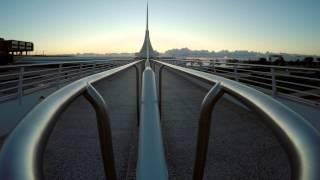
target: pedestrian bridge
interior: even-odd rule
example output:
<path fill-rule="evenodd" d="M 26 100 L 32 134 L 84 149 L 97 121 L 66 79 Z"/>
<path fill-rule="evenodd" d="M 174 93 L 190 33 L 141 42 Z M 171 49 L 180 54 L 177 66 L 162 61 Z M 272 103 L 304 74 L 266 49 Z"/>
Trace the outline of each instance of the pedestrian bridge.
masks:
<path fill-rule="evenodd" d="M 275 81 L 279 79 L 272 72 L 260 71 L 271 76 L 265 83 L 258 80 L 253 84 L 242 80 L 259 72 L 245 74 L 246 68 L 225 70 L 229 66 L 218 66 L 214 64 L 200 65 L 196 62 L 177 60 L 161 61 L 157 60 L 137 61 L 82 62 L 67 64 L 50 64 L 34 66 L 7 66 L 7 75 L 0 75 L 1 80 L 0 88 L 2 103 L 15 99 L 23 103 L 24 97 L 51 88 L 53 92 L 46 96 L 41 96 L 28 113 L 11 128 L 10 132 L 1 135 L 0 168 L 0 179 L 302 179 L 320 179 L 320 138 L 316 122 L 311 122 L 274 98 L 295 96 L 294 100 L 299 103 L 310 103 L 317 106 L 317 99 L 280 91 Z M 259 82 L 270 85 L 270 96 L 263 86 L 256 87 Z M 306 84 L 299 84 L 317 90 L 317 86 Z M 318 97 L 317 91 L 307 92 Z M 275 66 L 267 68 L 280 68 Z M 300 90 L 289 88 L 294 91 Z"/>

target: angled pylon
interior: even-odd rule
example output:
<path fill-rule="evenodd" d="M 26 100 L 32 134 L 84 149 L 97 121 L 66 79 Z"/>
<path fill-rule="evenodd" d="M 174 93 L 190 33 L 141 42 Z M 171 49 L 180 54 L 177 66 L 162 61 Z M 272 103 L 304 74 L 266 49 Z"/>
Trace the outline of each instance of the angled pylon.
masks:
<path fill-rule="evenodd" d="M 148 18 L 148 3 L 147 6 L 147 13 L 146 26 L 146 30 L 144 42 L 142 47 L 139 53 L 139 57 L 143 58 L 147 58 L 149 54 L 150 59 L 151 58 L 156 56 L 156 54 L 153 49 L 151 44 L 149 35 Z"/>

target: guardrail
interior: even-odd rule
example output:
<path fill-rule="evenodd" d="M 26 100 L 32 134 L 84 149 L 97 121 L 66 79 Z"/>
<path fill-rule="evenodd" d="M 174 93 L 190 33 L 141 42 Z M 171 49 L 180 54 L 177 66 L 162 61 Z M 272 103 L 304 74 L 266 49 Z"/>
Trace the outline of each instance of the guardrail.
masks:
<path fill-rule="evenodd" d="M 308 180 L 320 180 L 320 174 L 318 170 L 320 166 L 320 133 L 299 115 L 271 97 L 241 83 L 211 74 L 158 61 L 152 61 L 160 65 L 160 73 L 165 68 L 178 71 L 183 73 L 206 81 L 210 83 L 215 84 L 203 100 L 199 122 L 196 158 L 194 168 L 193 179 L 202 179 L 205 167 L 210 130 L 211 112 L 215 104 L 224 93 L 230 94 L 261 114 L 287 152 L 289 157 L 293 179 Z M 99 136 L 105 172 L 108 179 L 116 179 L 108 113 L 106 104 L 101 96 L 90 84 L 132 67 L 137 70 L 136 65 L 142 61 L 137 61 L 106 71 L 102 72 L 80 79 L 61 88 L 46 98 L 32 109 L 9 135 L 1 149 L 0 160 L 0 179 L 43 179 L 42 166 L 42 157 L 46 143 L 59 115 L 74 99 L 83 94 L 93 106 L 97 116 Z M 137 103 L 141 105 L 141 117 L 138 110 L 138 118 L 140 122 L 137 173 L 137 179 L 141 180 L 148 179 L 168 179 L 168 174 L 161 132 L 160 117 L 158 102 L 161 101 L 161 91 L 159 91 L 159 101 L 157 97 L 155 75 L 147 59 L 143 76 L 142 95 L 140 103 L 138 95 Z M 139 83 L 137 83 L 137 92 L 139 92 Z M 137 74 L 137 82 L 139 82 L 139 74 Z M 164 79 L 161 78 L 159 84 Z"/>
<path fill-rule="evenodd" d="M 34 64 L 18 65 L 14 65 L 0 66 L 0 102 L 12 99 L 18 98 L 20 102 L 21 102 L 24 95 L 28 94 L 47 88 L 54 87 L 59 88 L 67 83 L 69 83 L 86 76 L 103 71 L 126 64 L 133 61 L 125 60 L 109 60 L 107 61 L 76 61 L 70 62 L 48 63 Z"/>
<path fill-rule="evenodd" d="M 193 179 L 198 180 L 202 179 L 205 167 L 210 130 L 211 116 L 211 112 L 218 99 L 225 93 L 229 94 L 247 105 L 258 112 L 264 117 L 264 121 L 272 130 L 284 148 L 288 155 L 291 167 L 291 179 L 308 180 L 316 180 L 320 179 L 320 174 L 319 170 L 320 166 L 320 133 L 302 117 L 284 105 L 273 98 L 259 91 L 240 83 L 223 77 L 200 71 L 178 66 L 160 61 L 152 61 L 160 65 L 159 72 L 161 76 L 161 70 L 165 68 L 181 72 L 199 79 L 204 80 L 212 84 L 215 84 L 203 100 L 200 114 L 197 145 L 196 157 L 193 174 Z M 159 91 L 162 88 L 160 83 Z M 160 93 L 158 97 L 162 97 Z M 163 81 L 159 78 L 160 82 Z M 159 100 L 161 103 L 161 98 Z"/>
<path fill-rule="evenodd" d="M 143 73 L 142 87 L 141 96 L 141 113 L 139 133 L 139 141 L 138 156 L 137 171 L 136 178 L 139 180 L 147 180 L 154 179 L 164 180 L 168 179 L 168 172 L 166 164 L 164 148 L 162 137 L 160 121 L 160 116 L 158 104 L 157 91 L 156 86 L 155 75 L 153 71 L 150 66 L 149 60 L 147 60 L 145 64 L 145 69 Z"/>
<path fill-rule="evenodd" d="M 135 66 L 142 61 L 137 61 L 83 78 L 69 84 L 61 88 L 46 98 L 33 108 L 12 131 L 2 147 L 0 155 L 0 179 L 21 180 L 29 179 L 28 180 L 44 179 L 42 171 L 42 163 L 43 153 L 49 137 L 57 121 L 57 118 L 66 107 L 76 98 L 82 94 L 85 94 L 85 96 L 93 106 L 96 112 L 98 123 L 99 137 L 106 176 L 109 179 L 116 179 L 116 176 L 112 148 L 112 144 L 108 113 L 106 105 L 103 99 L 95 89 L 90 84 L 111 76 L 122 71 Z M 137 82 L 139 82 L 139 77 L 137 76 Z M 139 91 L 139 87 L 137 87 L 137 91 Z M 139 112 L 137 112 L 138 116 L 139 118 Z"/>
<path fill-rule="evenodd" d="M 264 65 L 220 62 L 215 60 L 205 60 L 201 61 L 191 60 L 168 60 L 169 63 L 176 65 L 214 74 L 240 82 L 252 86 L 275 96 L 278 96 L 293 99 L 297 101 L 318 106 L 320 105 L 320 69 L 312 68 L 305 68 L 286 66 Z"/>

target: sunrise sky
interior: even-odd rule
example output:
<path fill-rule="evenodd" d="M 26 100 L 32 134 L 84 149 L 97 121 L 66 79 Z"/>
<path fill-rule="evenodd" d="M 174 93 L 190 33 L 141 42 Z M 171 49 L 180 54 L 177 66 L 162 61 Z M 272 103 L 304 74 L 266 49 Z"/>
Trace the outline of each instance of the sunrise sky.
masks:
<path fill-rule="evenodd" d="M 270 51 L 303 54 L 313 54 L 320 55 L 320 0 L 202 0 L 149 0 L 150 16 L 150 36 L 153 47 L 158 51 L 163 52 L 169 49 L 187 47 L 191 49 L 204 49 L 217 51 L 225 49 L 230 50 L 250 50 L 262 52 Z M 0 36 L 6 39 L 15 39 L 35 42 L 35 51 L 44 52 L 48 54 L 82 53 L 91 52 L 95 53 L 128 52 L 138 52 L 142 46 L 145 30 L 146 0 L 27 0 L 3 0 L 0 4 L 0 15 L 1 19 Z"/>

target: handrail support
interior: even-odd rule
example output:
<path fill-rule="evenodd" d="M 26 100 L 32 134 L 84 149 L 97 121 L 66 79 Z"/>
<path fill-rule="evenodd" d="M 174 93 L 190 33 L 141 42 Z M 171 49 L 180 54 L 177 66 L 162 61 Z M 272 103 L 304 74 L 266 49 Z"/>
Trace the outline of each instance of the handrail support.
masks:
<path fill-rule="evenodd" d="M 113 153 L 112 136 L 111 131 L 110 120 L 108 111 L 107 106 L 103 98 L 95 88 L 89 83 L 88 82 L 85 93 L 84 94 L 85 97 L 95 109 L 98 129 L 99 135 L 100 147 L 102 155 L 105 175 L 106 175 L 107 179 L 116 180 L 116 174 L 114 157 Z"/>
<path fill-rule="evenodd" d="M 158 86 L 159 90 L 159 110 L 160 116 L 161 118 L 162 110 L 162 72 L 165 66 L 163 65 L 161 65 L 159 69 L 159 88 Z"/>
<path fill-rule="evenodd" d="M 23 85 L 24 71 L 24 67 L 20 67 L 19 77 L 18 86 L 18 94 L 19 104 L 23 103 L 22 102 L 23 92 Z"/>
<path fill-rule="evenodd" d="M 218 100 L 223 96 L 224 92 L 220 82 L 214 85 L 207 94 L 204 98 L 201 107 L 199 123 L 198 130 L 197 145 L 196 154 L 196 158 L 194 166 L 193 175 L 193 180 L 201 180 L 203 177 L 206 161 L 208 146 L 210 134 L 211 120 L 211 115 L 214 107 Z"/>
<path fill-rule="evenodd" d="M 137 119 L 137 126 L 139 126 L 140 122 L 139 124 L 140 118 L 140 85 L 139 80 L 140 82 L 140 76 L 139 69 L 137 65 L 132 66 L 135 68 L 136 72 L 136 103 Z"/>

